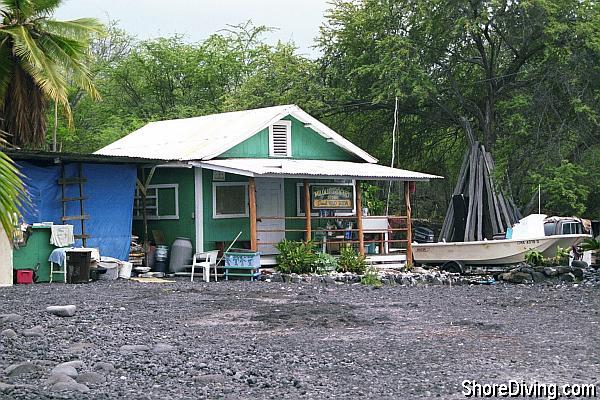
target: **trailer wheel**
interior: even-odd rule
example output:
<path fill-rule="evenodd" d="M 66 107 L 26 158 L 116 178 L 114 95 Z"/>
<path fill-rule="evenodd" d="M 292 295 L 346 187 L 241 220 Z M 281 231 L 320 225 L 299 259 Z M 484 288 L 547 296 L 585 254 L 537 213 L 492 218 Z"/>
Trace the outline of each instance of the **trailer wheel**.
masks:
<path fill-rule="evenodd" d="M 448 261 L 442 265 L 441 270 L 446 272 L 453 273 L 458 273 L 462 274 L 464 271 L 464 264 L 458 261 Z"/>

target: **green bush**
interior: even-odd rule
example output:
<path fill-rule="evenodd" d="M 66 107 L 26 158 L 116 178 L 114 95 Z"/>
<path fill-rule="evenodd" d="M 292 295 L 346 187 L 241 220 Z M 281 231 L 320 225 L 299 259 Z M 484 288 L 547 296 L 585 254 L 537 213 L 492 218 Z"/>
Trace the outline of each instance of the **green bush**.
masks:
<path fill-rule="evenodd" d="M 336 258 L 329 254 L 319 252 L 315 254 L 314 267 L 314 272 L 321 275 L 337 270 L 338 264 Z"/>
<path fill-rule="evenodd" d="M 366 257 L 363 255 L 359 255 L 351 246 L 347 245 L 341 248 L 341 252 L 337 262 L 338 262 L 337 272 L 349 272 L 359 274 L 364 274 L 366 267 Z"/>
<path fill-rule="evenodd" d="M 542 254 L 538 251 L 534 250 L 529 250 L 525 255 L 525 260 L 527 264 L 534 266 L 540 266 L 544 263 L 544 258 Z"/>
<path fill-rule="evenodd" d="M 369 268 L 361 279 L 361 284 L 372 286 L 378 288 L 382 286 L 382 282 L 375 268 Z"/>
<path fill-rule="evenodd" d="M 279 253 L 276 258 L 277 262 L 276 268 L 279 272 L 286 273 L 290 273 L 305 274 L 313 272 L 315 265 L 316 255 L 314 251 L 314 246 L 312 242 L 292 241 L 285 239 L 275 246 L 278 249 Z"/>

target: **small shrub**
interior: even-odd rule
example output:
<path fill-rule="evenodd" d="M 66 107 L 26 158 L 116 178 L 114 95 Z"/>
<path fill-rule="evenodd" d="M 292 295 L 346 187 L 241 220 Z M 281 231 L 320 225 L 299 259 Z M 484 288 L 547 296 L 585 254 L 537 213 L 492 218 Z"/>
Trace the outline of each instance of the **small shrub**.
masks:
<path fill-rule="evenodd" d="M 366 267 L 366 257 L 363 255 L 359 255 L 351 246 L 347 245 L 341 248 L 341 252 L 339 257 L 337 261 L 338 265 L 337 272 L 347 272 L 359 274 L 364 274 Z"/>
<path fill-rule="evenodd" d="M 276 268 L 279 272 L 288 273 L 306 274 L 313 271 L 316 257 L 313 244 L 312 242 L 292 241 L 285 239 L 275 246 L 278 249 L 279 253 L 276 258 L 277 262 Z"/>
<path fill-rule="evenodd" d="M 361 279 L 361 284 L 365 285 L 374 286 L 374 287 L 378 288 L 382 286 L 382 282 L 375 268 L 369 268 Z"/>
<path fill-rule="evenodd" d="M 329 254 L 325 253 L 318 252 L 315 254 L 314 267 L 314 272 L 320 275 L 324 274 L 328 274 L 330 272 L 337 270 L 338 265 L 337 261 L 335 257 Z"/>
<path fill-rule="evenodd" d="M 525 255 L 525 261 L 530 265 L 535 266 L 539 266 L 543 265 L 544 261 L 544 257 L 543 256 L 539 251 L 533 250 L 529 250 Z"/>

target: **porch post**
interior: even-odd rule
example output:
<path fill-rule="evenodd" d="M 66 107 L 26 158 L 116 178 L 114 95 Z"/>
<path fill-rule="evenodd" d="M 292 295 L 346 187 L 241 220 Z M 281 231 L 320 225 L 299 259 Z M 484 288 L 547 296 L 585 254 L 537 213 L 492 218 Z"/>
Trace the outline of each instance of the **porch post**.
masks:
<path fill-rule="evenodd" d="M 304 182 L 305 201 L 305 205 L 306 227 L 306 242 L 310 241 L 312 237 L 311 205 L 310 200 L 310 193 L 308 180 L 305 179 Z"/>
<path fill-rule="evenodd" d="M 249 180 L 248 190 L 249 198 L 249 207 L 250 229 L 250 233 L 251 251 L 258 251 L 257 236 L 257 226 L 256 203 L 256 188 L 255 181 L 254 177 L 250 177 Z"/>
<path fill-rule="evenodd" d="M 412 220 L 411 213 L 412 213 L 410 197 L 410 182 L 405 180 L 404 185 L 404 195 L 406 207 L 406 221 L 407 232 L 406 236 L 407 240 L 407 245 L 406 250 L 407 252 L 406 256 L 406 260 L 407 264 L 413 264 L 412 243 Z"/>
<path fill-rule="evenodd" d="M 363 228 L 362 213 L 362 194 L 360 188 L 360 181 L 356 180 L 355 182 L 356 202 L 356 213 L 358 234 L 359 248 L 359 255 L 365 255 L 364 242 Z"/>

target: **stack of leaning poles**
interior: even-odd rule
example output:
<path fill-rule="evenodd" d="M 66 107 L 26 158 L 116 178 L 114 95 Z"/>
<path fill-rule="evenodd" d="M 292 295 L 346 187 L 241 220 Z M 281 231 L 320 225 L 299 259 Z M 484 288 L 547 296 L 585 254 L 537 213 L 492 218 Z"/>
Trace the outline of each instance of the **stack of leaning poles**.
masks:
<path fill-rule="evenodd" d="M 459 174 L 438 240 L 447 242 L 478 241 L 486 238 L 490 239 L 497 235 L 505 234 L 507 228 L 510 227 L 522 217 L 511 196 L 507 196 L 498 188 L 494 185 L 493 174 L 495 167 L 493 158 L 483 145 L 476 141 L 471 128 L 467 120 L 463 118 L 463 123 L 471 146 L 465 153 Z"/>

